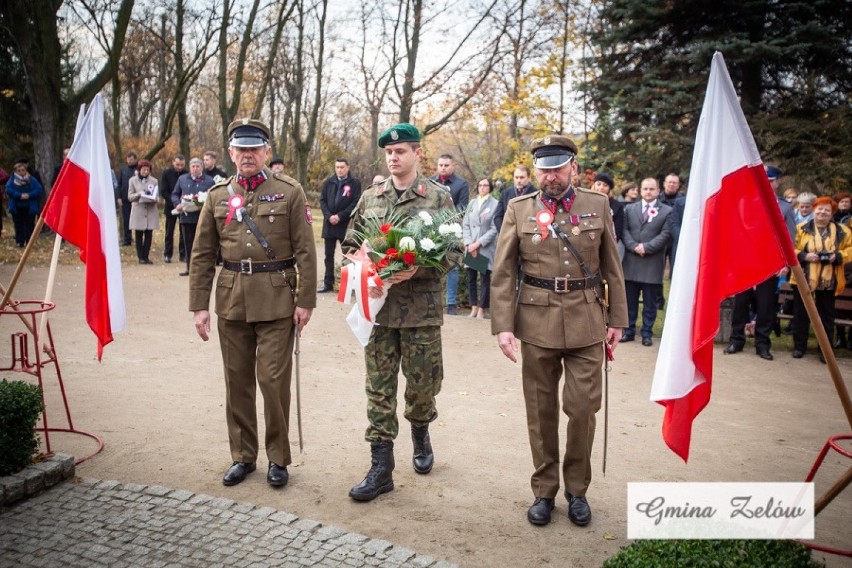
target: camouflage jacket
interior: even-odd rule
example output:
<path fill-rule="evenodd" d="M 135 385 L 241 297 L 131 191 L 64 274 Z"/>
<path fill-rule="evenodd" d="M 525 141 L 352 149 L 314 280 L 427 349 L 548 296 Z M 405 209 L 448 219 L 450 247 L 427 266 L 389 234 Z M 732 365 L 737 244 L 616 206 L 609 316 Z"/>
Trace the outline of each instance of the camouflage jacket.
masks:
<path fill-rule="evenodd" d="M 423 210 L 432 214 L 443 209 L 453 209 L 453 203 L 449 192 L 442 186 L 419 174 L 413 184 L 398 198 L 392 183 L 392 178 L 368 188 L 364 191 L 351 217 L 343 247 L 345 252 L 353 252 L 361 245 L 353 233 L 360 228 L 361 220 L 372 217 L 387 218 L 394 212 L 403 211 L 415 217 Z M 388 327 L 403 328 L 443 325 L 443 299 L 441 275 L 440 270 L 420 267 L 410 280 L 391 286 L 384 306 L 376 317 L 376 324 Z M 460 265 L 461 253 L 449 253 L 445 262 L 447 268 Z"/>

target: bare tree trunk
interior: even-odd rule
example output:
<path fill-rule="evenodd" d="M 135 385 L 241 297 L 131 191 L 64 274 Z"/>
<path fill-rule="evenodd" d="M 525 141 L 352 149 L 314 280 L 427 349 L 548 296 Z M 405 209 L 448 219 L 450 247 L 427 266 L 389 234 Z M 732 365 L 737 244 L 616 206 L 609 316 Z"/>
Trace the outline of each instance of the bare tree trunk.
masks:
<path fill-rule="evenodd" d="M 296 3 L 291 4 L 289 9 L 285 11 L 287 6 L 288 0 L 281 0 L 276 19 L 276 27 L 272 43 L 270 47 L 265 68 L 258 95 L 251 116 L 254 118 L 259 118 L 271 81 L 276 57 L 278 53 L 284 26 L 291 16 Z"/>
<path fill-rule="evenodd" d="M 88 103 L 110 80 L 116 69 L 114 65 L 123 48 L 125 36 L 134 0 L 121 0 L 112 34 L 113 38 L 106 62 L 94 77 L 68 98 L 63 99 L 63 91 L 61 67 L 62 54 L 57 27 L 57 12 L 62 3 L 54 0 L 3 0 L 0 4 L 0 19 L 11 30 L 17 49 L 17 53 L 26 71 L 27 92 L 33 109 L 33 132 L 36 167 L 46 175 L 53 170 L 54 164 L 59 161 L 64 143 L 76 118 L 79 105 L 84 102 Z"/>
<path fill-rule="evenodd" d="M 400 103 L 399 122 L 410 122 L 413 103 L 414 87 L 414 78 L 419 47 L 422 17 L 422 0 L 413 0 L 413 7 L 411 1 L 407 0 L 404 3 L 400 2 L 394 34 L 396 36 L 401 25 L 406 47 L 405 55 L 406 67 L 402 87 L 398 92 L 400 96 Z M 411 14 L 413 18 L 409 37 L 408 19 Z"/>
<path fill-rule="evenodd" d="M 183 47 L 184 31 L 185 7 L 184 0 L 178 0 L 176 4 L 175 43 L 175 75 L 179 78 L 184 77 L 186 73 L 184 61 L 184 45 Z M 186 96 L 179 96 L 177 106 L 178 130 L 179 147 L 180 153 L 189 158 L 191 145 L 190 132 L 186 107 Z M 189 85 L 186 86 L 188 91 Z"/>
<path fill-rule="evenodd" d="M 233 76 L 229 77 L 228 64 L 228 29 L 231 22 L 231 0 L 223 0 L 222 19 L 219 37 L 219 77 L 218 81 L 220 118 L 222 123 L 222 150 L 228 147 L 227 132 L 227 127 L 235 118 L 240 106 L 246 61 L 247 50 L 252 40 L 252 34 L 260 0 L 253 0 L 247 21 L 245 22 Z M 228 101 L 227 90 L 229 78 L 232 82 L 233 88 L 229 105 Z M 228 156 L 225 162 L 232 164 Z"/>
<path fill-rule="evenodd" d="M 322 95 L 323 66 L 325 39 L 325 29 L 328 0 L 321 0 L 322 11 L 319 17 L 318 38 L 316 44 L 318 52 L 313 62 L 315 71 L 314 99 L 311 106 L 307 107 L 302 96 L 306 80 L 305 66 L 310 57 L 305 47 L 305 18 L 304 1 L 299 1 L 297 10 L 298 14 L 298 35 L 295 58 L 295 68 L 293 84 L 296 95 L 293 106 L 293 123 L 292 134 L 298 181 L 305 187 L 307 186 L 308 156 L 316 138 L 317 124 Z M 307 114 L 307 127 L 303 136 L 301 124 L 303 109 Z"/>
<path fill-rule="evenodd" d="M 115 154 L 114 157 L 115 164 L 119 169 L 123 162 L 123 152 L 121 138 L 121 120 L 120 111 L 121 84 L 118 72 L 111 77 L 111 91 L 112 131 L 112 136 Z"/>

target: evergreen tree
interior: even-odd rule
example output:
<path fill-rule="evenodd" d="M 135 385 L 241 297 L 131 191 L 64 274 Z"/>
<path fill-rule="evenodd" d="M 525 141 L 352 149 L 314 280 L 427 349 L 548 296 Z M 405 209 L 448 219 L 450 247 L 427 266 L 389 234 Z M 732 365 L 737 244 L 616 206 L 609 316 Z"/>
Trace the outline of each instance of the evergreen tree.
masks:
<path fill-rule="evenodd" d="M 600 75 L 585 87 L 600 122 L 587 153 L 596 164 L 630 178 L 661 177 L 672 171 L 687 176 L 692 157 L 693 142 L 714 51 L 722 51 L 765 163 L 777 163 L 786 173 L 795 175 L 799 182 L 828 194 L 844 187 L 852 178 L 852 115 L 849 98 L 852 87 L 851 3 L 834 0 L 795 1 L 767 0 L 608 0 L 600 5 L 599 27 L 590 35 L 597 52 L 593 62 Z"/>

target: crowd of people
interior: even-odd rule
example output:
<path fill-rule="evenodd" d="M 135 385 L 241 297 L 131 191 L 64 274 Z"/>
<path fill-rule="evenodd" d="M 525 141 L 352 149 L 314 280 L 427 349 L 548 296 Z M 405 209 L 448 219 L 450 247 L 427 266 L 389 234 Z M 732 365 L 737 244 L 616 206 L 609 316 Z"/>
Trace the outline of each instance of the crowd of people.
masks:
<path fill-rule="evenodd" d="M 620 343 L 638 340 L 651 347 L 657 313 L 665 304 L 662 285 L 665 271 L 673 272 L 686 199 L 678 174 L 623 184 L 618 192 L 612 175 L 578 168 L 576 143 L 559 133 L 535 139 L 531 146 L 532 167 L 517 165 L 511 183 L 495 197 L 495 180 L 482 175 L 470 191 L 451 154 L 440 154 L 434 177 L 422 175 L 421 132 L 407 122 L 391 126 L 377 138 L 390 176 L 376 176 L 366 189 L 352 174 L 347 158 L 335 159 L 334 173 L 322 183 L 319 202 L 323 214 L 324 276 L 319 283 L 311 210 L 301 184 L 284 173 L 285 162 L 271 156 L 269 127 L 255 119 L 239 119 L 228 126 L 229 154 L 238 172 L 229 178 L 218 166 L 214 151 L 189 159 L 178 153 L 157 179 L 149 162 L 128 151 L 125 165 L 114 175 L 115 201 L 121 220 L 121 245 L 135 244 L 139 264 L 150 264 L 151 241 L 160 224 L 159 205 L 165 210 L 163 261 L 170 264 L 176 249 L 189 279 L 189 305 L 197 335 L 206 342 L 211 332 L 210 299 L 214 296 L 226 387 L 226 418 L 232 461 L 221 480 L 227 487 L 241 483 L 257 468 L 259 446 L 255 392 L 258 384 L 263 395 L 268 485 L 279 488 L 288 484 L 290 462 L 290 393 L 294 344 L 310 320 L 319 293 L 334 292 L 336 252 L 354 253 L 366 219 L 461 212 L 463 250 L 448 252 L 440 267 L 415 265 L 390 275 L 368 294 L 386 298 L 365 346 L 367 441 L 370 445 L 371 468 L 348 494 L 354 501 L 370 501 L 394 488 L 394 442 L 400 430 L 396 409 L 400 372 L 406 380 L 404 418 L 410 423 L 413 471 L 428 475 L 436 463 L 428 425 L 439 416 L 436 401 L 443 379 L 441 328 L 445 315 L 459 316 L 459 269 L 465 269 L 471 318 L 489 319 L 501 353 L 515 363 L 520 350 L 523 390 L 534 469 L 530 482 L 534 498 L 526 519 L 536 526 L 549 524 L 562 479 L 569 521 L 585 527 L 593 517 L 586 493 L 591 481 L 591 447 L 602 399 L 603 365 Z M 843 193 L 833 198 L 788 190 L 777 201 L 826 330 L 833 337 L 835 295 L 843 290 L 852 261 L 852 197 Z M 753 327 L 757 355 L 772 361 L 770 334 L 777 321 L 777 287 L 789 276 L 786 269 L 735 298 L 729 355 L 743 350 L 749 325 Z M 19 159 L 4 186 L 18 247 L 28 242 L 45 188 L 36 172 Z M 799 290 L 803 283 L 792 280 L 794 358 L 804 357 L 809 325 Z M 564 455 L 560 462 L 560 408 L 568 417 Z M 767 166 L 767 176 L 777 196 L 780 169 Z M 845 334 L 838 333 L 836 346 L 847 346 Z"/>

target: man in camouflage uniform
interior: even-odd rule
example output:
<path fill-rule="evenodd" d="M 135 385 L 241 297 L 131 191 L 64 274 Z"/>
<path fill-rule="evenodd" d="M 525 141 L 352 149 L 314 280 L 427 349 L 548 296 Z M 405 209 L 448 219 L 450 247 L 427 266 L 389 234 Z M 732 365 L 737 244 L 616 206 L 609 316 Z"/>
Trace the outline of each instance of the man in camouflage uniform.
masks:
<path fill-rule="evenodd" d="M 274 487 L 286 486 L 290 462 L 289 422 L 292 355 L 295 337 L 307 324 L 316 305 L 316 249 L 311 224 L 312 220 L 303 189 L 297 181 L 283 174 L 273 172 L 263 166 L 270 155 L 269 128 L 257 120 L 243 119 L 229 124 L 230 155 L 239 173 L 211 187 L 200 213 L 190 264 L 189 310 L 193 311 L 196 331 L 205 342 L 210 331 L 209 301 L 215 273 L 217 250 L 221 248 L 223 266 L 216 281 L 216 309 L 226 385 L 226 416 L 233 463 L 224 475 L 223 484 L 229 486 L 242 482 L 256 467 L 258 444 L 255 394 L 257 382 L 263 395 L 266 426 L 265 446 L 269 464 L 267 482 Z"/>
<path fill-rule="evenodd" d="M 441 276 L 439 270 L 417 267 L 396 274 L 384 281 L 391 285 L 384 306 L 376 316 L 376 323 L 365 351 L 367 377 L 366 382 L 368 427 L 364 438 L 371 444 L 372 466 L 363 481 L 350 490 L 350 497 L 358 501 L 369 501 L 393 488 L 392 472 L 394 468 L 393 443 L 399 428 L 396 411 L 399 366 L 406 377 L 404 417 L 411 423 L 413 446 L 413 466 L 416 473 L 426 474 L 431 471 L 434 460 L 427 425 L 438 417 L 434 398 L 440 391 L 443 375 L 440 325 L 444 322 Z M 443 187 L 419 174 L 417 165 L 422 154 L 419 131 L 411 124 L 403 123 L 389 128 L 378 138 L 378 146 L 384 149 L 390 178 L 365 190 L 352 215 L 344 244 L 350 251 L 360 246 L 354 235 L 363 218 L 385 218 L 402 211 L 414 216 L 423 211 L 433 214 L 444 209 L 453 210 L 451 196 Z M 459 254 L 454 254 L 446 262 L 458 264 Z"/>
<path fill-rule="evenodd" d="M 532 141 L 536 180 L 541 190 L 510 200 L 498 241 L 492 281 L 492 332 L 498 336 L 498 345 L 505 356 L 516 362 L 517 340 L 521 342 L 522 379 L 530 443 L 535 470 L 530 480 L 535 499 L 526 516 L 532 525 L 549 524 L 560 480 L 559 443 L 559 406 L 569 418 L 565 427 L 565 454 L 562 468 L 570 520 L 581 527 L 591 521 L 591 511 L 585 496 L 591 479 L 590 457 L 596 422 L 595 413 L 601 408 L 604 349 L 614 350 L 627 322 L 625 288 L 608 197 L 595 192 L 571 187 L 571 175 L 576 172 L 576 144 L 566 137 L 554 134 Z M 517 271 L 519 264 L 523 275 L 516 294 Z M 604 281 L 609 287 L 609 305 L 605 302 Z M 558 386 L 564 373 L 565 378 L 561 395 Z"/>

